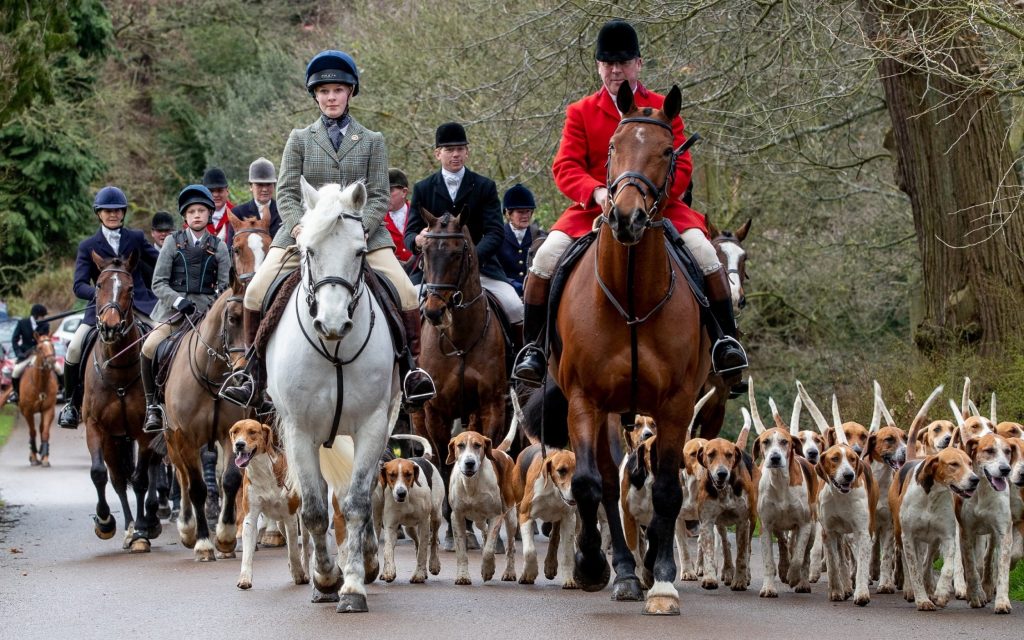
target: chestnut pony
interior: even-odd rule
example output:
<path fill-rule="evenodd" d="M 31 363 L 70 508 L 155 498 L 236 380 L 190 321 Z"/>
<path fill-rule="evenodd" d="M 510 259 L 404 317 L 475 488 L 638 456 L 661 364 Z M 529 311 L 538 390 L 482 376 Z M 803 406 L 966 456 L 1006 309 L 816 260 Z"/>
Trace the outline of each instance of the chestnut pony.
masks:
<path fill-rule="evenodd" d="M 29 460 L 31 465 L 49 467 L 49 436 L 55 410 L 57 390 L 57 380 L 54 372 L 55 362 L 55 351 L 49 335 L 35 334 L 37 342 L 33 356 L 34 361 L 24 372 L 21 379 L 21 394 L 18 404 L 19 411 L 24 417 L 29 428 L 30 440 L 30 456 Z M 38 451 L 39 459 L 37 457 L 35 415 L 40 414 L 40 423 L 41 447 Z"/>
<path fill-rule="evenodd" d="M 645 614 L 678 614 L 678 592 L 672 584 L 677 573 L 673 553 L 674 526 L 682 501 L 679 473 L 683 449 L 696 398 L 710 368 L 709 343 L 702 328 L 699 304 L 686 285 L 686 278 L 667 252 L 660 203 L 668 194 L 676 157 L 686 149 L 673 150 L 673 121 L 679 114 L 682 96 L 676 86 L 668 93 L 662 110 L 636 107 L 628 83 L 622 85 L 615 100 L 623 118 L 610 141 L 608 171 L 609 197 L 596 239 L 570 276 L 558 308 L 556 323 L 563 347 L 550 362 L 553 375 L 569 402 L 569 436 L 578 463 L 572 484 L 582 522 L 575 564 L 575 579 L 582 589 L 595 592 L 605 586 L 611 576 L 597 527 L 598 505 L 603 502 L 610 526 L 616 575 L 613 600 L 638 600 L 643 597 L 632 554 L 625 542 L 618 511 L 618 471 L 609 449 L 608 414 L 643 412 L 658 423 L 653 496 L 655 515 L 648 530 L 649 546 L 643 564 L 653 572 L 654 582 L 646 597 Z"/>
<path fill-rule="evenodd" d="M 142 432 L 145 403 L 140 377 L 141 331 L 133 312 L 133 272 L 138 258 L 134 252 L 126 260 L 121 258 L 103 259 L 93 251 L 92 260 L 100 270 L 95 289 L 97 342 L 84 356 L 82 364 L 84 386 L 83 409 L 87 445 L 91 456 L 91 475 L 98 494 L 98 501 L 94 518 L 96 535 L 102 539 L 111 539 L 117 527 L 104 494 L 108 476 L 121 502 L 125 526 L 124 547 L 134 553 L 150 551 L 150 540 L 160 536 L 162 527 L 156 514 L 158 498 L 156 488 L 157 456 L 149 447 L 154 435 Z M 127 486 L 130 481 L 134 489 L 139 520 L 135 521 L 127 495 Z"/>

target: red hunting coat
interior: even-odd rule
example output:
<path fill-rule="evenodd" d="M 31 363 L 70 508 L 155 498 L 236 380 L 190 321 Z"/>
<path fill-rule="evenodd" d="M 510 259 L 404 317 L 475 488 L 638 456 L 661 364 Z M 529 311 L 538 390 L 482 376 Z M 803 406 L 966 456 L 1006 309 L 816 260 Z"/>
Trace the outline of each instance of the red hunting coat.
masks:
<path fill-rule="evenodd" d="M 592 194 L 595 188 L 606 185 L 609 142 L 621 119 L 616 104 L 603 86 L 598 92 L 569 105 L 560 145 L 552 166 L 556 187 L 575 203 L 564 211 L 552 229 L 561 231 L 573 238 L 581 237 L 592 229 L 594 219 L 601 213 L 600 207 L 593 201 Z M 672 221 L 679 232 L 692 228 L 700 229 L 707 235 L 705 217 L 682 202 L 680 198 L 691 181 L 692 161 L 688 151 L 676 162 L 676 171 L 667 203 L 663 204 L 663 215 Z M 640 84 L 634 96 L 637 107 L 662 108 L 664 96 L 648 90 Z M 685 139 L 682 119 L 677 117 L 673 123 L 674 145 L 678 147 Z"/>

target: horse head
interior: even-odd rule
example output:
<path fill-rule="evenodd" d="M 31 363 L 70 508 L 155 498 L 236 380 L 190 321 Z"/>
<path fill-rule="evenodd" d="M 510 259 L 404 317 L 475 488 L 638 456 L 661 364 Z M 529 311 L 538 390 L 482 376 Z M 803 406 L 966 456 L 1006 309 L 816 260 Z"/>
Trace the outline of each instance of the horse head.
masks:
<path fill-rule="evenodd" d="M 36 361 L 36 366 L 44 370 L 51 371 L 55 369 L 56 353 L 51 338 L 48 334 L 41 334 L 35 333 L 36 345 L 35 349 Z"/>
<path fill-rule="evenodd" d="M 235 370 L 243 366 L 243 360 L 247 351 L 246 334 L 244 327 L 244 312 L 243 301 L 246 284 L 233 272 L 230 281 L 230 289 L 225 291 L 214 304 L 200 327 L 205 341 L 212 344 L 211 340 L 216 339 L 224 356 L 228 361 L 228 370 Z M 216 324 L 212 323 L 216 318 Z"/>
<path fill-rule="evenodd" d="M 309 313 L 315 331 L 322 339 L 335 341 L 343 339 L 353 328 L 352 317 L 365 290 L 362 275 L 367 250 L 361 212 L 367 201 L 367 190 L 361 181 L 343 188 L 336 184 L 325 184 L 317 191 L 302 178 L 301 185 L 306 212 L 301 220 L 302 232 L 297 241 L 301 254 L 304 288 Z"/>
<path fill-rule="evenodd" d="M 262 263 L 266 256 L 272 240 L 270 233 L 270 218 L 253 218 L 239 219 L 229 211 L 228 215 L 234 234 L 232 242 L 233 256 L 233 267 L 243 284 L 247 284 Z"/>
<path fill-rule="evenodd" d="M 734 231 L 721 231 L 709 221 L 708 225 L 711 238 L 721 263 L 726 267 L 729 280 L 734 311 L 738 311 L 746 306 L 746 299 L 743 284 L 749 277 L 746 271 L 746 252 L 742 244 L 747 236 L 752 222 L 749 218 L 745 223 Z"/>
<path fill-rule="evenodd" d="M 675 85 L 666 98 L 661 110 L 647 107 L 637 108 L 629 83 L 623 83 L 616 97 L 617 107 L 624 116 L 609 143 L 608 176 L 608 196 L 605 215 L 615 238 L 624 245 L 630 246 L 639 243 L 646 228 L 660 221 L 660 206 L 663 199 L 668 197 L 677 155 L 673 145 L 674 137 L 672 124 L 681 109 L 681 93 Z"/>
<path fill-rule="evenodd" d="M 425 209 L 420 209 L 427 226 L 423 248 L 424 294 L 421 306 L 425 317 L 432 325 L 444 328 L 451 324 L 451 310 L 463 308 L 476 301 L 481 293 L 478 265 L 473 243 L 468 227 L 463 226 L 459 216 L 454 216 L 450 213 L 437 217 Z"/>
<path fill-rule="evenodd" d="M 90 254 L 94 263 L 100 271 L 95 288 L 95 298 L 96 320 L 100 338 L 104 343 L 111 344 L 126 336 L 133 324 L 133 273 L 139 257 L 134 251 L 126 258 L 118 257 L 104 259 L 94 251 Z"/>

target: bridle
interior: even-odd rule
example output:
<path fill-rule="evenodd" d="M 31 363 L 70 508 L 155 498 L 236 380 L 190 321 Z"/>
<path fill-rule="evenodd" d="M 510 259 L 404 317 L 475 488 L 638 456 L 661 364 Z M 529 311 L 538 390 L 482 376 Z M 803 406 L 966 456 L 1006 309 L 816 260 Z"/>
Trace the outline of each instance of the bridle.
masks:
<path fill-rule="evenodd" d="M 272 238 L 268 230 L 261 227 L 249 227 L 236 230 L 234 232 L 235 237 L 238 237 L 244 234 L 251 233 L 255 233 L 269 237 L 267 238 Z M 242 284 L 247 284 L 249 280 L 251 280 L 255 273 L 255 269 L 254 271 L 242 273 L 236 276 Z"/>
<path fill-rule="evenodd" d="M 185 317 L 192 330 L 192 334 L 189 338 L 189 344 L 188 359 L 192 375 L 214 398 L 218 398 L 218 393 L 221 385 L 215 382 L 210 376 L 211 363 L 215 360 L 223 362 L 226 370 L 221 376 L 228 376 L 234 369 L 239 357 L 231 358 L 232 354 L 244 354 L 248 350 L 244 347 L 232 347 L 227 328 L 227 317 L 231 303 L 243 303 L 242 296 L 232 295 L 226 299 L 224 307 L 221 313 L 221 327 L 218 337 L 221 347 L 217 349 L 203 338 L 201 331 L 202 321 L 195 323 L 189 315 Z M 198 343 L 202 343 L 208 357 L 201 373 L 199 367 L 195 354 Z"/>
<path fill-rule="evenodd" d="M 53 371 L 55 367 L 55 361 L 56 357 L 53 349 L 52 342 L 47 338 L 41 338 L 34 349 L 36 360 L 35 367 L 44 371 Z M 40 351 L 40 347 L 43 342 L 50 344 L 50 353 L 44 356 L 41 356 Z"/>
<path fill-rule="evenodd" d="M 646 204 L 653 197 L 653 203 L 646 209 L 647 219 L 644 224 L 644 228 L 650 228 L 660 223 L 650 212 L 657 213 L 661 203 L 670 190 L 675 171 L 677 160 L 701 137 L 695 133 L 677 148 L 673 150 L 665 177 L 660 187 L 644 174 L 637 171 L 624 171 L 612 180 L 611 172 L 611 157 L 615 146 L 609 141 L 608 159 L 606 163 L 606 182 L 608 186 L 609 203 L 613 206 L 622 188 L 631 187 L 638 191 Z M 638 123 L 655 125 L 674 133 L 671 124 L 655 118 L 639 116 L 621 119 L 616 132 L 625 124 Z M 601 220 L 606 223 L 607 217 L 602 215 Z"/>
<path fill-rule="evenodd" d="M 106 336 L 107 331 L 99 330 L 99 337 L 104 343 L 111 344 L 127 336 L 128 331 L 132 324 L 129 320 L 132 316 L 131 311 L 133 306 L 134 292 L 130 283 L 128 286 L 128 298 L 127 310 L 123 309 L 116 299 L 109 301 L 96 311 L 97 324 L 101 316 L 109 309 L 113 309 L 118 313 L 119 321 L 113 328 L 114 336 L 113 340 L 108 340 Z M 131 280 L 132 274 L 126 270 L 118 268 L 110 268 L 108 267 L 101 272 L 101 276 L 105 273 L 115 273 L 127 275 Z"/>
<path fill-rule="evenodd" d="M 458 239 L 462 241 L 460 253 L 458 277 L 455 284 L 428 282 L 422 283 L 421 297 L 435 297 L 443 301 L 448 310 L 465 310 L 484 298 L 484 292 L 483 287 L 477 296 L 468 302 L 464 301 L 463 291 L 469 270 L 469 256 L 470 246 L 469 241 L 462 232 L 429 232 L 424 234 L 424 238 L 441 240 Z M 445 291 L 452 291 L 451 295 L 446 298 L 441 294 Z M 424 277 L 428 269 L 424 268 Z M 427 267 L 425 259 L 423 267 Z"/>
<path fill-rule="evenodd" d="M 310 316 L 316 318 L 318 311 L 317 291 L 322 287 L 328 285 L 340 285 L 349 291 L 351 298 L 347 308 L 349 316 L 352 316 L 366 287 L 363 276 L 368 250 L 364 247 L 360 253 L 361 264 L 358 277 L 354 283 L 345 278 L 338 276 L 326 276 L 319 279 L 315 278 L 314 267 L 317 263 L 314 251 L 308 248 L 303 251 L 302 255 L 306 276 L 306 282 L 302 285 L 306 295 L 306 302 Z M 341 217 L 362 222 L 362 216 L 342 212 Z"/>

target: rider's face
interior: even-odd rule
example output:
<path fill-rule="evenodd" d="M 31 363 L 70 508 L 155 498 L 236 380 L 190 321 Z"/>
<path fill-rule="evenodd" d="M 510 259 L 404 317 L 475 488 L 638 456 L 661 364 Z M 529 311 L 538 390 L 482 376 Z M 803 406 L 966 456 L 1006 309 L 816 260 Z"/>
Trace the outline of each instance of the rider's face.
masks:
<path fill-rule="evenodd" d="M 206 226 L 209 220 L 211 212 L 205 205 L 196 203 L 189 206 L 185 212 L 185 217 L 186 223 L 190 229 L 197 233 L 203 230 Z"/>
<path fill-rule="evenodd" d="M 328 117 L 336 119 L 341 117 L 346 111 L 353 88 L 351 85 L 336 83 L 328 83 L 317 86 L 314 91 L 316 101 L 322 113 Z"/>
<path fill-rule="evenodd" d="M 125 213 L 125 209 L 101 209 L 96 211 L 101 223 L 105 227 L 112 230 L 120 228 L 123 224 Z"/>
<path fill-rule="evenodd" d="M 468 145 L 457 145 L 455 146 L 447 146 L 435 148 L 435 158 L 440 161 L 443 168 L 449 172 L 456 173 L 462 169 L 469 154 Z"/>
<path fill-rule="evenodd" d="M 250 190 L 255 201 L 260 204 L 267 204 L 274 197 L 275 187 L 275 183 L 250 183 Z"/>
<path fill-rule="evenodd" d="M 640 71 L 642 67 L 642 58 L 636 58 L 623 62 L 597 62 L 598 73 L 604 86 L 612 96 L 616 96 L 619 88 L 623 82 L 628 82 L 631 89 L 637 85 Z"/>
<path fill-rule="evenodd" d="M 511 226 L 515 229 L 524 229 L 529 226 L 534 210 L 532 209 L 510 209 L 506 211 Z"/>

